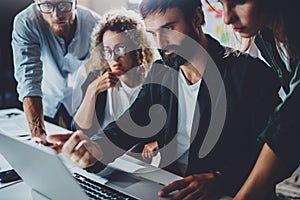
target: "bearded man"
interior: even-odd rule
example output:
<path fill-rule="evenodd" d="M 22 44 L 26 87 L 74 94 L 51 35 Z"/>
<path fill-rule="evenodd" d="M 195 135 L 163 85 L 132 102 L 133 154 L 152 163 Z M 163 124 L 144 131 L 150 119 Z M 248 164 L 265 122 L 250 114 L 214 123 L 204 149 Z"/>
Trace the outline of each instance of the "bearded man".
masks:
<path fill-rule="evenodd" d="M 77 5 L 77 0 L 34 0 L 34 2 L 15 16 L 12 37 L 12 45 L 15 73 L 15 77 L 18 83 L 17 90 L 19 94 L 19 100 L 23 102 L 23 106 L 27 119 L 32 137 L 37 137 L 45 141 L 46 132 L 44 126 L 44 114 L 46 120 L 66 128 L 70 127 L 73 112 L 72 105 L 72 90 L 74 82 L 72 80 L 82 62 L 89 56 L 90 42 L 90 36 L 93 29 L 100 19 L 99 15 L 86 8 Z"/>

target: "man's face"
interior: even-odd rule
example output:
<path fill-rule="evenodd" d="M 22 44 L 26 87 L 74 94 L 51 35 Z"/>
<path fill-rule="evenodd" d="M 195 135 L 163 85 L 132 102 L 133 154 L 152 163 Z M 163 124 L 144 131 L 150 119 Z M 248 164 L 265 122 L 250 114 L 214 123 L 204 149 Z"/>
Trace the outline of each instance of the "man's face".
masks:
<path fill-rule="evenodd" d="M 193 25 L 187 23 L 180 9 L 176 8 L 168 8 L 165 13 L 163 12 L 155 12 L 151 13 L 147 16 L 144 21 L 148 32 L 151 33 L 157 45 L 160 50 L 161 55 L 164 60 L 167 61 L 173 60 L 178 58 L 178 52 L 182 52 L 189 48 L 186 40 L 188 36 L 198 41 L 195 31 L 192 26 Z"/>
<path fill-rule="evenodd" d="M 51 30 L 55 35 L 59 35 L 60 36 L 62 35 L 70 29 L 72 24 L 74 23 L 76 10 L 77 2 L 76 0 L 38 0 L 36 1 L 39 5 L 39 9 L 41 12 L 44 19 L 49 26 Z M 49 13 L 44 13 L 42 9 L 43 5 L 43 9 L 47 9 L 51 10 L 52 5 L 56 5 L 53 10 Z M 64 11 L 63 12 L 64 9 L 68 9 Z M 60 4 L 57 3 L 62 3 Z M 71 10 L 70 8 L 71 5 Z"/>

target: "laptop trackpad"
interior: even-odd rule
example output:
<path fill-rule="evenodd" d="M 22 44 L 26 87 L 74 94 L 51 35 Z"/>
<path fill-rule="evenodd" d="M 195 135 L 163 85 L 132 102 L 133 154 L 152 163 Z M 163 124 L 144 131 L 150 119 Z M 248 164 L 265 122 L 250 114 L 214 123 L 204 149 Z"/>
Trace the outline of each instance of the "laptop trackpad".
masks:
<path fill-rule="evenodd" d="M 115 172 L 104 177 L 107 179 L 109 183 L 124 189 L 133 184 L 140 182 L 140 180 L 133 177 L 134 176 L 129 176 L 128 174 L 121 172 Z"/>

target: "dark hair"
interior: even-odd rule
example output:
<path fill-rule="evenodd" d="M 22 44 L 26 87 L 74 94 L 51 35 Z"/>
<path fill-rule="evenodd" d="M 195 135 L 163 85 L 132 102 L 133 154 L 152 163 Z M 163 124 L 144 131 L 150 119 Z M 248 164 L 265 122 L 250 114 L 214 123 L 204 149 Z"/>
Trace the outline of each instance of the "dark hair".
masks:
<path fill-rule="evenodd" d="M 259 0 L 259 5 L 264 8 L 264 12 L 271 17 L 273 22 L 272 29 L 275 39 L 276 43 L 282 43 L 287 51 L 289 57 L 294 61 L 300 59 L 300 30 L 297 26 L 299 19 L 299 10 L 297 6 L 299 2 L 299 0 L 287 0 L 283 3 L 282 0 Z"/>
<path fill-rule="evenodd" d="M 274 36 L 275 40 L 277 44 L 282 43 L 284 47 L 287 51 L 288 56 L 293 60 L 291 61 L 297 61 L 300 57 L 300 30 L 297 26 L 299 19 L 299 10 L 297 6 L 299 1 L 300 0 L 287 0 L 284 2 L 281 0 L 256 0 L 256 2 L 261 9 L 263 9 L 264 14 L 272 19 L 273 23 L 272 25 L 272 29 Z M 245 49 L 246 50 L 249 48 L 255 36 L 249 39 L 249 41 Z M 209 4 L 210 6 L 210 0 L 205 0 Z M 279 50 L 282 51 L 282 49 Z"/>
<path fill-rule="evenodd" d="M 284 3 L 279 3 L 278 1 L 278 6 L 281 19 L 278 20 L 282 20 L 282 24 L 281 25 L 283 30 L 280 32 L 277 31 L 281 29 L 273 29 L 274 35 L 279 37 L 280 36 L 284 35 L 284 41 L 282 41 L 286 47 L 290 56 L 295 59 L 300 59 L 300 31 L 298 27 L 297 26 L 299 18 L 299 11 L 296 3 L 300 3 L 298 1 L 294 0 L 290 0 Z"/>
<path fill-rule="evenodd" d="M 194 16 L 197 7 L 202 7 L 202 5 L 201 0 L 142 0 L 142 1 L 139 8 L 142 16 L 144 20 L 149 14 L 155 13 L 153 12 L 165 13 L 168 8 L 177 8 L 181 10 L 187 22 L 191 22 Z M 202 13 L 203 17 L 202 25 L 205 24 L 203 11 Z"/>

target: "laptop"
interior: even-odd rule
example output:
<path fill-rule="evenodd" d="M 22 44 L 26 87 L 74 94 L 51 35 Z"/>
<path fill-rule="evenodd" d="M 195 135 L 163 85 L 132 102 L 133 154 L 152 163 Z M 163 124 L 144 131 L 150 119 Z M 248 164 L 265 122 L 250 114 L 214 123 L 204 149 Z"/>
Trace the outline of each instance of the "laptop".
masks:
<path fill-rule="evenodd" d="M 54 151 L 53 149 L 27 141 L 23 141 L 4 134 L 0 132 L 0 151 L 6 159 L 27 184 L 27 185 L 31 187 L 33 192 L 45 197 L 45 199 L 52 199 L 56 200 L 65 199 L 77 199 L 81 200 L 96 199 L 146 199 L 144 200 L 164 199 L 157 196 L 158 191 L 164 186 L 162 184 L 137 176 L 108 167 L 101 172 L 102 177 L 94 174 L 89 173 L 82 169 L 72 172 L 64 163 L 61 156 Z"/>

